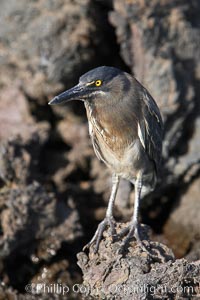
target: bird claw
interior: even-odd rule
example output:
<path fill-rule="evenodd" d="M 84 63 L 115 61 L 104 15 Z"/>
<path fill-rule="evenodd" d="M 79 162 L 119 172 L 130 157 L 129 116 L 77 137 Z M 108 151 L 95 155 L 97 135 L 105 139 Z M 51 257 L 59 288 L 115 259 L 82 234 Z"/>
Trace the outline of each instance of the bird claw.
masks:
<path fill-rule="evenodd" d="M 128 233 L 127 237 L 125 238 L 120 247 L 118 251 L 118 254 L 122 254 L 124 253 L 129 242 L 132 237 L 136 237 L 135 238 L 140 248 L 145 252 L 149 253 L 148 249 L 145 247 L 141 240 L 140 235 L 140 229 L 138 225 L 134 225 L 130 224 L 129 226 L 125 228 L 120 232 L 118 236 L 121 238 L 122 237 Z"/>
<path fill-rule="evenodd" d="M 113 242 L 116 236 L 115 221 L 113 217 L 106 217 L 98 226 L 98 227 L 93 237 L 90 242 L 83 247 L 83 251 L 88 248 L 96 241 L 95 247 L 94 249 L 94 253 L 97 253 L 98 251 L 100 242 L 102 238 L 103 233 L 108 225 L 109 227 L 110 225 L 110 232 L 112 239 Z"/>
<path fill-rule="evenodd" d="M 142 242 L 141 238 L 140 237 L 140 228 L 138 224 L 136 225 L 131 224 L 123 229 L 121 231 L 117 236 L 115 226 L 115 221 L 113 217 L 106 217 L 98 226 L 98 227 L 93 237 L 90 242 L 86 244 L 83 248 L 83 252 L 84 251 L 89 248 L 92 244 L 96 243 L 94 247 L 94 253 L 96 254 L 98 251 L 100 242 L 102 238 L 103 233 L 108 225 L 110 228 L 110 234 L 112 238 L 112 242 L 114 242 L 116 238 L 119 239 L 123 237 L 127 234 L 128 234 L 124 239 L 120 247 L 117 252 L 118 255 L 123 255 L 129 243 L 131 238 L 135 237 L 136 240 L 139 246 L 142 250 L 142 251 L 148 253 L 150 256 L 151 254 L 149 251 Z"/>

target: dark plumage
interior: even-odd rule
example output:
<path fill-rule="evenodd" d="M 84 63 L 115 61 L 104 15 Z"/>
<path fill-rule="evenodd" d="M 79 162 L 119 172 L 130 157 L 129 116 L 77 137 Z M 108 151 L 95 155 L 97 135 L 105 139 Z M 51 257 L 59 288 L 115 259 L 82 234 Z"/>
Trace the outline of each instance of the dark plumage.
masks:
<path fill-rule="evenodd" d="M 73 100 L 83 100 L 86 108 L 89 125 L 89 131 L 96 156 L 102 161 L 111 169 L 113 176 L 113 183 L 112 190 L 105 219 L 100 223 L 96 232 L 90 244 L 96 241 L 96 246 L 95 251 L 98 250 L 100 240 L 104 230 L 108 224 L 111 228 L 112 237 L 115 233 L 115 229 L 113 215 L 113 208 L 120 177 L 124 178 L 132 182 L 135 186 L 135 203 L 133 216 L 127 237 L 122 244 L 122 249 L 132 235 L 134 235 L 143 248 L 139 235 L 138 212 L 140 199 L 142 195 L 149 191 L 154 189 L 161 160 L 162 145 L 163 125 L 159 110 L 154 100 L 145 88 L 131 75 L 116 68 L 103 66 L 92 70 L 80 77 L 78 85 L 68 90 L 51 100 L 49 104 L 58 104 Z"/>

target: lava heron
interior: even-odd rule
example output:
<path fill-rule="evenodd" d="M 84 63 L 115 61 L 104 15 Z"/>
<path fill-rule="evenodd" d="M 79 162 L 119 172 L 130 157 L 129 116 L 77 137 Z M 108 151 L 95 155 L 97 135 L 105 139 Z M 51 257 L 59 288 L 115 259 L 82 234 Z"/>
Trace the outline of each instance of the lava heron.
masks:
<path fill-rule="evenodd" d="M 149 92 L 131 75 L 114 67 L 101 66 L 90 71 L 81 76 L 77 85 L 57 96 L 48 103 L 51 105 L 63 103 L 73 100 L 80 100 L 84 101 L 89 125 L 89 132 L 96 156 L 108 166 L 112 173 L 112 188 L 105 219 L 99 225 L 94 236 L 88 245 L 90 245 L 95 242 L 95 251 L 97 253 L 102 235 L 106 227 L 110 226 L 112 239 L 116 236 L 115 225 L 115 221 L 113 217 L 113 209 L 120 178 L 128 179 L 135 187 L 135 198 L 133 215 L 130 224 L 125 230 L 127 234 L 121 245 L 120 252 L 122 252 L 129 239 L 134 236 L 144 250 L 140 237 L 138 217 L 140 199 L 147 193 L 155 188 L 158 173 L 161 161 L 163 125 L 161 116 L 158 107 Z"/>

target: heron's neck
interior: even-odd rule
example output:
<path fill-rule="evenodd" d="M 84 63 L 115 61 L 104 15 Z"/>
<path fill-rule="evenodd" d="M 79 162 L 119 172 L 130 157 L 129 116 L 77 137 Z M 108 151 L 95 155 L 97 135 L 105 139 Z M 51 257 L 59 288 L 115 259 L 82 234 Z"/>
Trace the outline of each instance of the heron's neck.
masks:
<path fill-rule="evenodd" d="M 85 101 L 84 103 L 86 108 L 88 119 L 89 120 L 92 118 L 96 119 L 96 121 L 100 123 L 105 122 L 108 120 L 112 119 L 112 113 L 114 109 L 114 107 L 110 105 L 98 105 L 97 103 L 93 102 Z"/>

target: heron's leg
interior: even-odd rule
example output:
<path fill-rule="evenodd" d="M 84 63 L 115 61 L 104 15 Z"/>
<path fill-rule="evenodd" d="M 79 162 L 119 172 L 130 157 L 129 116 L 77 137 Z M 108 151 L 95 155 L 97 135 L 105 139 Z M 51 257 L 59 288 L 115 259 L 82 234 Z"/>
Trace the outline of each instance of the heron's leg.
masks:
<path fill-rule="evenodd" d="M 131 239 L 134 235 L 136 239 L 141 248 L 146 251 L 146 249 L 142 243 L 139 233 L 139 224 L 138 220 L 139 210 L 139 206 L 141 197 L 142 183 L 142 174 L 139 174 L 135 182 L 135 195 L 134 210 L 130 225 L 128 228 L 126 228 L 122 231 L 120 235 L 121 235 L 125 234 L 128 230 L 128 234 L 127 236 L 122 243 L 121 247 L 119 252 L 122 253 L 124 250 L 130 239 L 130 237 Z"/>
<path fill-rule="evenodd" d="M 112 179 L 112 187 L 111 194 L 108 205 L 106 213 L 106 216 L 103 221 L 99 224 L 97 229 L 93 237 L 89 243 L 84 247 L 84 249 L 89 246 L 96 241 L 95 249 L 95 253 L 98 251 L 99 245 L 104 231 L 107 225 L 108 226 L 109 224 L 111 231 L 111 235 L 113 239 L 116 234 L 115 229 L 115 222 L 113 216 L 113 209 L 117 191 L 118 190 L 119 182 L 119 176 L 115 174 L 113 174 Z"/>

